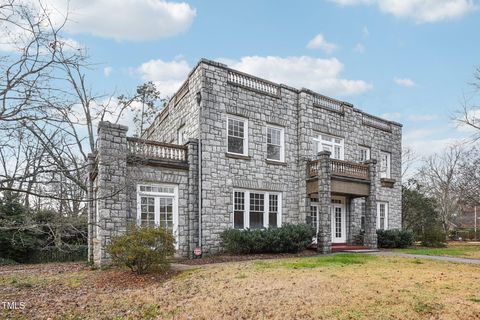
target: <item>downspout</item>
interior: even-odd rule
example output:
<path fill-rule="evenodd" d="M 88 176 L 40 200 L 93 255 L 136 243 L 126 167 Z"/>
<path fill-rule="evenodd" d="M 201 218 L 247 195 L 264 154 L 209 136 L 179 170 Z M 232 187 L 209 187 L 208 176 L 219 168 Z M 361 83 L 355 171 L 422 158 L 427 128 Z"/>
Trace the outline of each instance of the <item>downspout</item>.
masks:
<path fill-rule="evenodd" d="M 198 243 L 198 248 L 202 249 L 202 151 L 201 153 L 202 146 L 202 142 L 201 135 L 202 131 L 201 122 L 201 117 L 202 111 L 201 102 L 202 98 L 200 90 L 196 95 L 196 101 L 199 108 L 198 115 L 198 155 L 198 213 L 199 217 L 198 222 L 199 223 L 198 228 L 198 236 L 199 234 Z"/>

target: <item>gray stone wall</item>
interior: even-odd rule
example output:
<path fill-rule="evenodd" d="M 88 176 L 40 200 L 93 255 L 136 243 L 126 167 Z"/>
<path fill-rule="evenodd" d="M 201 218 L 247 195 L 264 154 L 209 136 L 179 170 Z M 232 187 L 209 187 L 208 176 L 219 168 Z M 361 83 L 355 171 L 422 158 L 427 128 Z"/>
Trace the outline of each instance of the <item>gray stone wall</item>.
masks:
<path fill-rule="evenodd" d="M 343 138 L 345 146 L 344 155 L 346 160 L 359 161 L 359 146 L 370 147 L 372 159 L 379 159 L 381 151 L 391 152 L 391 178 L 396 180 L 393 188 L 383 187 L 378 172 L 379 165 L 375 165 L 374 182 L 375 196 L 367 199 L 345 199 L 350 212 L 347 216 L 349 222 L 348 241 L 352 241 L 360 231 L 361 202 L 366 200 L 369 213 L 366 240 L 373 247 L 376 216 L 376 200 L 389 202 L 389 228 L 401 228 L 401 126 L 391 122 L 392 133 L 362 123 L 363 112 L 346 103 L 341 113 L 314 105 L 315 93 L 305 89 L 299 90 L 282 85 L 275 85 L 279 94 L 268 94 L 229 82 L 229 69 L 224 65 L 211 61 L 201 60 L 191 73 L 181 90 L 170 101 L 166 110 L 159 115 L 143 137 L 161 142 L 176 143 L 179 128 L 184 128 L 185 139 L 198 139 L 198 143 L 190 140 L 188 152 L 189 171 L 182 171 L 151 167 L 125 167 L 128 184 L 128 202 L 125 206 L 125 216 L 136 217 L 136 193 L 132 189 L 139 183 L 174 183 L 178 185 L 181 211 L 181 233 L 180 254 L 191 256 L 191 252 L 201 239 L 204 252 L 212 254 L 221 250 L 219 236 L 225 229 L 233 227 L 233 189 L 243 189 L 282 192 L 282 223 L 304 223 L 311 202 L 306 193 L 307 163 L 315 157 L 313 139 L 322 133 Z M 244 158 L 227 155 L 227 116 L 243 117 L 248 121 L 248 156 Z M 267 161 L 266 128 L 269 123 L 284 128 L 285 146 L 285 162 L 274 164 Z M 201 218 L 198 213 L 199 172 L 198 161 L 198 145 L 201 153 Z M 325 199 L 323 211 L 328 212 L 330 205 Z M 330 224 L 330 215 L 326 214 L 325 225 Z M 200 217 L 202 234 L 199 240 L 199 223 Z"/>

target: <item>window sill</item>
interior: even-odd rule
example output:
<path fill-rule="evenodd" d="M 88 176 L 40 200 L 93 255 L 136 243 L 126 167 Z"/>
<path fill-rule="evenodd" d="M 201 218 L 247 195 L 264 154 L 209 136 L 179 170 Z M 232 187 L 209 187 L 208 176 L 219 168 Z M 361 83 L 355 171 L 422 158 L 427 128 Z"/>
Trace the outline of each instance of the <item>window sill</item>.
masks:
<path fill-rule="evenodd" d="M 287 163 L 282 161 L 273 160 L 267 159 L 265 159 L 265 162 L 270 165 L 276 165 L 283 166 L 287 166 Z"/>
<path fill-rule="evenodd" d="M 381 185 L 382 187 L 393 188 L 396 181 L 395 179 L 387 178 L 381 178 L 380 181 L 381 181 Z"/>
<path fill-rule="evenodd" d="M 239 154 L 230 153 L 226 152 L 225 155 L 227 158 L 240 159 L 247 160 L 251 160 L 251 157 L 249 156 L 247 156 Z"/>

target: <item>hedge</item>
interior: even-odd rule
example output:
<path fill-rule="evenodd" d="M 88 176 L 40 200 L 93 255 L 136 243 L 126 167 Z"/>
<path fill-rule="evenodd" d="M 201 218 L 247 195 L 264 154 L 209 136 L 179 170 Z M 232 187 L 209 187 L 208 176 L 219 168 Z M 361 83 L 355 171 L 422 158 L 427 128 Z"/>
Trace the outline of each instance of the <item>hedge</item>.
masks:
<path fill-rule="evenodd" d="M 228 229 L 221 234 L 221 243 L 226 252 L 234 254 L 271 253 L 296 253 L 304 250 L 312 243 L 312 239 L 315 233 L 312 227 L 306 224 L 300 224 L 296 225 L 288 224 L 278 228 L 258 229 L 251 230 L 249 229 L 244 230 L 232 229 Z"/>
<path fill-rule="evenodd" d="M 390 229 L 392 230 L 377 230 L 378 247 L 383 248 L 405 248 L 412 245 L 414 241 L 414 235 L 412 231 L 408 230 Z"/>

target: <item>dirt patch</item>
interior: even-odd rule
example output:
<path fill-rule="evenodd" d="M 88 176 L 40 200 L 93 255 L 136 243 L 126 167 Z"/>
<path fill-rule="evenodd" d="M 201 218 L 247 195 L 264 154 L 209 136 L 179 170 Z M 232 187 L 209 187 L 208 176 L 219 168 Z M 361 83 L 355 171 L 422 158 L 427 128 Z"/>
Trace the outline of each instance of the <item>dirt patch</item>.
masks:
<path fill-rule="evenodd" d="M 319 254 L 314 250 L 304 250 L 304 251 L 297 253 L 264 254 L 237 255 L 222 254 L 209 256 L 196 259 L 181 259 L 175 262 L 188 265 L 200 265 L 220 263 L 231 262 L 249 261 L 254 260 L 273 259 L 292 258 L 314 256 Z"/>

